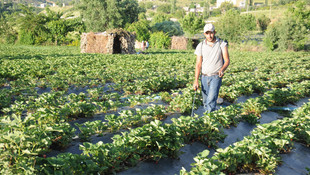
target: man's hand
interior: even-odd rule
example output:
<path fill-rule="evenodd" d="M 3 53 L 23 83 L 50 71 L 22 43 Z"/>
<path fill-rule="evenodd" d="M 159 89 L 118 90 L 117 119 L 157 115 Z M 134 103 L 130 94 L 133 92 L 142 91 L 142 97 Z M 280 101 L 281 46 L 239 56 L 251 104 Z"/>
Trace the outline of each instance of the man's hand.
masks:
<path fill-rule="evenodd" d="M 199 85 L 198 83 L 196 84 L 195 82 L 193 85 L 194 92 L 195 91 L 198 89 Z"/>
<path fill-rule="evenodd" d="M 219 77 L 223 77 L 224 76 L 224 72 L 223 71 L 219 71 L 218 75 L 219 73 Z"/>

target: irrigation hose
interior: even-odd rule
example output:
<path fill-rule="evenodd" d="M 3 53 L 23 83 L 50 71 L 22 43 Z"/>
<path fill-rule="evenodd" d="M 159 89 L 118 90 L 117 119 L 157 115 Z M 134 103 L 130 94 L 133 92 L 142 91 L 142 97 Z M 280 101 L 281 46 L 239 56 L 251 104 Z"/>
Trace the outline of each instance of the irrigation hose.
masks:
<path fill-rule="evenodd" d="M 194 98 L 193 101 L 192 110 L 191 117 L 193 117 L 194 111 L 194 107 L 196 95 L 197 90 L 195 90 Z"/>

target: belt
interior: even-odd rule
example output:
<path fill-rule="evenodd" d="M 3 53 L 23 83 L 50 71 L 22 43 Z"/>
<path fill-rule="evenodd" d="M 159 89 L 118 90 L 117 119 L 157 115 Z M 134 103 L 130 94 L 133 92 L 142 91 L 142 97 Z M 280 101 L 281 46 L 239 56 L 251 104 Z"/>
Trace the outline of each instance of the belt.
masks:
<path fill-rule="evenodd" d="M 204 76 L 209 76 L 220 75 L 218 73 L 214 73 L 208 74 L 200 73 Z"/>

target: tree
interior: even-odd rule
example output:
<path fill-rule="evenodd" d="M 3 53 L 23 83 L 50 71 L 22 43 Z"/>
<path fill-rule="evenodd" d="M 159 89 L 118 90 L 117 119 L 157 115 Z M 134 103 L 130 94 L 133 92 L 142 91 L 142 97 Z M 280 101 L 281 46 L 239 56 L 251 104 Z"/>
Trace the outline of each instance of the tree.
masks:
<path fill-rule="evenodd" d="M 128 31 L 133 32 L 137 33 L 136 34 L 136 38 L 139 42 L 140 41 L 148 40 L 150 36 L 150 29 L 148 21 L 145 19 L 141 19 L 143 20 L 140 20 L 131 24 L 128 23 L 125 29 Z"/>
<path fill-rule="evenodd" d="M 38 15 L 33 12 L 32 13 L 32 9 L 21 4 L 21 8 L 22 10 L 19 14 L 19 18 L 18 16 L 17 22 L 19 30 L 18 35 L 19 43 L 22 44 L 30 44 L 28 45 L 37 44 L 41 44 L 42 40 L 43 41 L 47 39 L 41 37 L 46 37 L 46 35 L 42 35 L 48 33 L 48 29 L 45 25 L 47 18 L 44 14 L 38 14 Z"/>
<path fill-rule="evenodd" d="M 296 51 L 305 49 L 306 42 L 308 38 L 310 27 L 310 10 L 305 7 L 305 1 L 299 1 L 294 4 L 295 6 L 290 7 L 286 14 L 285 18 L 278 22 L 272 25 L 268 26 L 265 35 L 264 42 L 265 46 L 271 50 L 276 50 L 274 49 L 283 50 L 294 50 Z"/>
<path fill-rule="evenodd" d="M 186 35 L 193 35 L 197 33 L 202 30 L 204 26 L 204 22 L 203 21 L 202 16 L 196 16 L 196 14 L 194 13 L 190 13 L 185 16 L 185 17 L 180 20 L 181 25 Z"/>
<path fill-rule="evenodd" d="M 222 14 L 223 14 L 227 11 L 234 8 L 234 7 L 233 3 L 226 1 L 222 3 L 221 4 L 219 8 L 220 9 Z"/>
<path fill-rule="evenodd" d="M 124 27 L 126 23 L 131 23 L 138 20 L 138 14 L 144 10 L 138 6 L 137 0 L 104 0 L 106 1 L 98 0 L 81 0 L 79 6 L 80 11 L 81 9 L 81 15 L 85 22 L 86 27 L 87 31 L 97 32 L 115 28 Z"/>
<path fill-rule="evenodd" d="M 153 17 L 152 21 L 150 25 L 152 26 L 156 24 L 156 23 L 160 23 L 165 21 L 169 21 L 170 19 L 168 15 L 163 13 L 158 13 L 154 16 Z"/>
<path fill-rule="evenodd" d="M 178 36 L 183 35 L 183 32 L 179 22 L 169 21 L 163 21 L 165 22 L 157 23 L 152 27 L 153 32 L 157 32 L 161 31 L 168 34 L 168 36 Z"/>
<path fill-rule="evenodd" d="M 241 42 L 244 38 L 247 31 L 244 24 L 244 20 L 241 16 L 239 11 L 231 9 L 221 16 L 217 23 L 215 23 L 215 28 L 219 36 L 223 39 L 227 40 L 231 42 L 235 42 L 237 43 Z"/>
<path fill-rule="evenodd" d="M 157 8 L 157 12 L 164 13 L 168 14 L 171 13 L 172 6 L 170 5 L 172 4 L 161 4 L 163 5 L 159 5 Z"/>
<path fill-rule="evenodd" d="M 256 29 L 256 21 L 255 17 L 251 14 L 244 14 L 246 15 L 241 15 L 241 20 L 243 21 L 244 27 L 247 31 L 252 31 Z"/>
<path fill-rule="evenodd" d="M 269 18 L 264 15 L 261 16 L 256 20 L 257 26 L 263 33 L 267 28 L 269 24 L 271 21 Z"/>
<path fill-rule="evenodd" d="M 154 32 L 156 33 L 152 33 L 150 37 L 150 45 L 155 48 L 161 48 L 166 49 L 170 47 L 171 43 L 171 39 L 168 35 L 163 32 Z"/>

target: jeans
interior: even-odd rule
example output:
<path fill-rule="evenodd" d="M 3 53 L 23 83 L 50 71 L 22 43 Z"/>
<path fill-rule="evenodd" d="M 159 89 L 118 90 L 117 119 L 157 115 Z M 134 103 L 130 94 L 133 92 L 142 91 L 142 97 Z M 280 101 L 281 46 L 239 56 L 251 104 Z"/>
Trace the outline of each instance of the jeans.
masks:
<path fill-rule="evenodd" d="M 219 75 L 208 76 L 202 75 L 201 78 L 202 93 L 203 99 L 204 110 L 210 112 L 215 111 L 216 109 L 216 105 L 220 87 L 222 83 L 222 78 L 219 77 Z"/>

